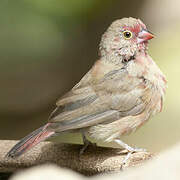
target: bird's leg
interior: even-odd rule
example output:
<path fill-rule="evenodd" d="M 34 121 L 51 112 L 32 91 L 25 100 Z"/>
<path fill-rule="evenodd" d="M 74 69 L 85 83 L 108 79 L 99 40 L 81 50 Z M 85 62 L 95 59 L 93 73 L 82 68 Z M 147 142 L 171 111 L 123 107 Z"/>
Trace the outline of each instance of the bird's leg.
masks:
<path fill-rule="evenodd" d="M 84 133 L 82 131 L 83 145 L 83 146 L 80 151 L 80 155 L 82 155 L 88 146 L 92 144 L 93 146 L 97 146 L 96 145 L 95 143 L 91 143 L 86 137 Z"/>
<path fill-rule="evenodd" d="M 125 165 L 130 157 L 132 153 L 139 152 L 145 152 L 146 150 L 147 149 L 138 148 L 134 148 L 130 146 L 122 141 L 118 139 L 115 139 L 115 142 L 128 151 L 128 152 L 124 159 L 122 163 L 122 165 Z"/>

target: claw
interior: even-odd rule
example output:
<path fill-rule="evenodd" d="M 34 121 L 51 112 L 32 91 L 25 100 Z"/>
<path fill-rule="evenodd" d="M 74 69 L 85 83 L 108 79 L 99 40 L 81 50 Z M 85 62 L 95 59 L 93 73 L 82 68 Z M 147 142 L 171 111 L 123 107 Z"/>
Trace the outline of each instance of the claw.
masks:
<path fill-rule="evenodd" d="M 118 139 L 116 139 L 115 142 L 122 146 L 124 148 L 128 151 L 127 154 L 122 162 L 121 167 L 121 171 L 126 164 L 132 154 L 138 152 L 146 152 L 146 149 L 140 148 L 134 148 L 130 146 L 122 141 Z"/>
<path fill-rule="evenodd" d="M 82 148 L 80 150 L 79 155 L 82 155 L 89 145 L 89 143 L 85 143 L 87 144 L 84 144 Z"/>
<path fill-rule="evenodd" d="M 85 133 L 82 133 L 83 141 L 84 145 L 83 146 L 80 150 L 80 153 L 78 154 L 82 155 L 89 145 L 96 146 L 96 143 L 92 143 L 88 140 L 84 134 Z"/>

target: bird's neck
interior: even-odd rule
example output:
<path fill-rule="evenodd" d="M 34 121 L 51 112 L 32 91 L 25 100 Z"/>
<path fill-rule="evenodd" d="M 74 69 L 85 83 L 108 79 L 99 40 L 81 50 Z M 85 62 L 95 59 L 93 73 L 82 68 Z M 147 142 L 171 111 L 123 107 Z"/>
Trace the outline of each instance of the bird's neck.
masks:
<path fill-rule="evenodd" d="M 117 65 L 118 65 L 122 64 L 123 58 L 123 57 L 118 55 L 113 52 L 109 53 L 108 53 L 105 55 L 100 57 L 101 60 L 107 62 Z"/>
<path fill-rule="evenodd" d="M 137 53 L 135 52 L 131 54 L 117 54 L 113 52 L 109 53 L 108 53 L 105 55 L 100 57 L 101 60 L 106 62 L 111 63 L 118 66 L 122 66 L 121 67 L 125 65 L 130 61 L 134 60 L 136 57 Z"/>
<path fill-rule="evenodd" d="M 143 55 L 147 54 L 147 48 L 148 50 L 147 43 L 143 43 L 141 44 L 137 44 L 133 46 L 124 46 L 113 49 L 114 48 L 108 49 L 100 49 L 100 54 L 99 52 L 100 58 L 101 60 L 106 61 L 107 61 L 116 65 L 119 65 L 126 64 L 130 61 L 136 59 L 136 56 Z"/>

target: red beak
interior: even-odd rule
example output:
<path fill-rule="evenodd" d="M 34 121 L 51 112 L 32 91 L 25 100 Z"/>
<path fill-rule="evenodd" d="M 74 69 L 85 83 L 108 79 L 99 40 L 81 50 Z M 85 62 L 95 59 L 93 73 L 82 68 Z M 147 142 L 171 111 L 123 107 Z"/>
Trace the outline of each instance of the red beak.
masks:
<path fill-rule="evenodd" d="M 143 43 L 141 42 L 147 41 L 155 37 L 154 36 L 151 32 L 150 32 L 144 29 L 140 32 L 139 31 L 138 37 L 138 41 L 137 39 L 138 43 Z"/>

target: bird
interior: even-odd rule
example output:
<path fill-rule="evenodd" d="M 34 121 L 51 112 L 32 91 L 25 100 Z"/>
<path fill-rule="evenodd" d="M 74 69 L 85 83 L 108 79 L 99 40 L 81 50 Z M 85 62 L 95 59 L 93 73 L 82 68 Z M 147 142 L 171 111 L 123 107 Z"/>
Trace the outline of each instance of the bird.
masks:
<path fill-rule="evenodd" d="M 124 164 L 128 160 L 132 153 L 142 151 L 144 149 L 132 147 L 121 140 L 121 136 L 128 134 L 135 131 L 156 114 L 162 111 L 167 82 L 166 78 L 154 61 L 148 53 L 148 41 L 155 37 L 151 32 L 147 30 L 146 25 L 139 19 L 130 17 L 115 20 L 107 29 L 101 38 L 99 46 L 99 57 L 92 67 L 74 87 L 57 101 L 55 110 L 50 115 L 46 124 L 28 135 L 22 139 L 7 153 L 6 157 L 15 158 L 25 153 L 39 143 L 55 135 L 60 135 L 65 132 L 77 133 L 81 133 L 83 138 L 84 146 L 81 151 L 82 154 L 90 142 L 89 138 L 96 142 L 100 141 L 105 143 L 114 142 L 126 149 L 128 153 L 124 160 Z"/>

